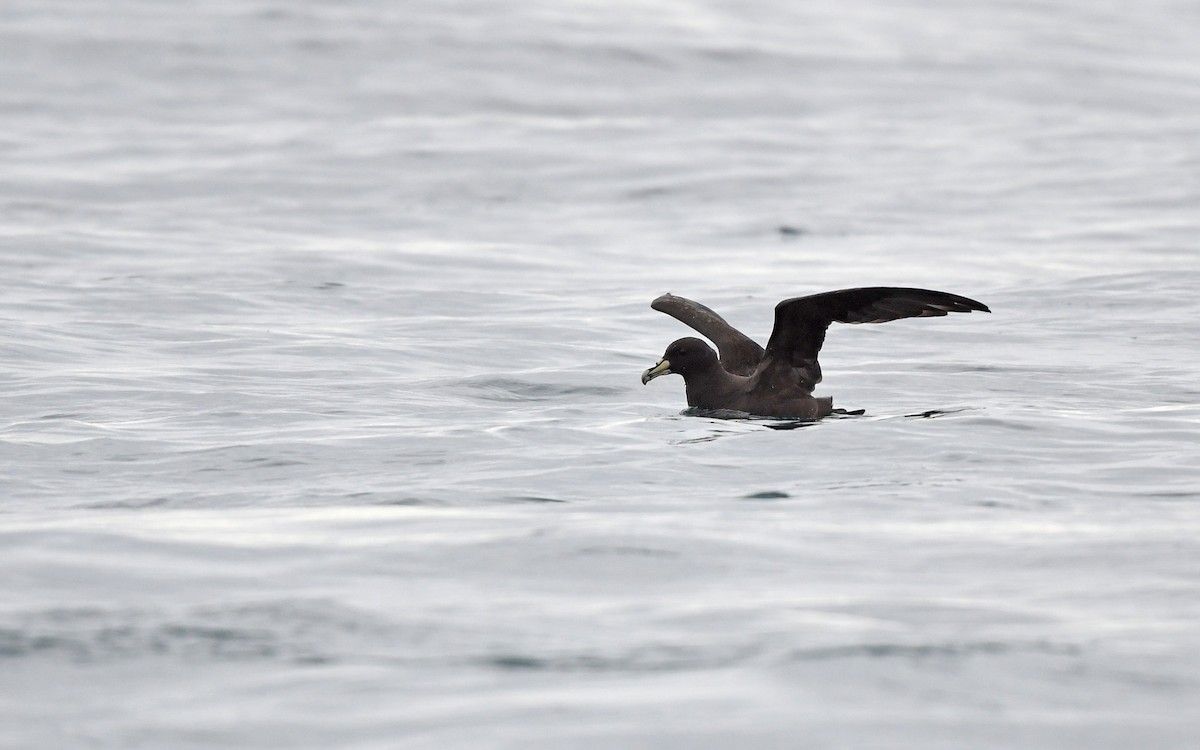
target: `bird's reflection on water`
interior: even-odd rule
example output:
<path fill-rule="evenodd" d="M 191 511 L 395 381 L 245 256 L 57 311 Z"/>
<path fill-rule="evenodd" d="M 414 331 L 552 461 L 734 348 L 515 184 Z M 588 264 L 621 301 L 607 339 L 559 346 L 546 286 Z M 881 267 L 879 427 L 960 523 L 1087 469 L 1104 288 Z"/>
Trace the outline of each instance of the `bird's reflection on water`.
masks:
<path fill-rule="evenodd" d="M 709 442 L 725 437 L 748 434 L 758 427 L 774 430 L 790 430 L 812 427 L 833 421 L 854 420 L 865 417 L 872 420 L 909 419 L 929 419 L 969 411 L 969 408 L 932 409 L 917 413 L 898 415 L 867 416 L 865 409 L 848 410 L 836 409 L 832 415 L 820 420 L 801 420 L 761 417 L 738 411 L 725 409 L 711 410 L 692 407 L 679 412 L 679 417 L 698 417 L 722 422 L 710 423 L 713 428 L 702 435 L 675 441 L 676 445 Z"/>

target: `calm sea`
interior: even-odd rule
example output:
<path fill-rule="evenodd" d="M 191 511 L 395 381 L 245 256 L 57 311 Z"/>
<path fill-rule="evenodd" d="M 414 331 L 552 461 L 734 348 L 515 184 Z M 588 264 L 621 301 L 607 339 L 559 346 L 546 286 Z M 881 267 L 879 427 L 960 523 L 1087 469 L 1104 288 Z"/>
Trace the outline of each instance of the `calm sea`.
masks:
<path fill-rule="evenodd" d="M 243 748 L 1000 749 L 1192 749 L 1200 740 L 1200 5 L 1174 0 L 736 2 L 732 0 L 298 1 L 6 0 L 0 18 L 0 748 Z M 924 286 L 979 298 L 993 313 L 830 329 L 822 393 L 867 415 L 792 429 L 686 415 L 680 379 L 638 380 L 685 327 L 648 307 L 666 290 L 705 302 L 763 342 L 778 299 L 856 285 Z"/>

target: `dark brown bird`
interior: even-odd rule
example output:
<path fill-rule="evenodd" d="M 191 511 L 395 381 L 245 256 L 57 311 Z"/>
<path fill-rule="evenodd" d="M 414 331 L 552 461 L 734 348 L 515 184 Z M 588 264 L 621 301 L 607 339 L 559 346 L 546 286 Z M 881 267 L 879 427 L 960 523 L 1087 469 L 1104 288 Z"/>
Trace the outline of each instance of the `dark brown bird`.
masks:
<path fill-rule="evenodd" d="M 784 300 L 776 306 L 774 326 L 765 350 L 706 306 L 668 293 L 654 300 L 651 308 L 667 313 L 696 330 L 718 346 L 719 355 L 705 342 L 695 337 L 681 338 L 668 346 L 661 360 L 642 374 L 643 385 L 660 375 L 679 374 L 684 378 L 688 405 L 707 410 L 732 410 L 757 416 L 815 420 L 833 413 L 832 397 L 812 397 L 813 388 L 823 379 L 817 357 L 830 323 L 881 323 L 904 318 L 944 316 L 952 312 L 990 311 L 986 305 L 968 298 L 944 292 L 911 288 L 871 287 L 834 291 Z"/>

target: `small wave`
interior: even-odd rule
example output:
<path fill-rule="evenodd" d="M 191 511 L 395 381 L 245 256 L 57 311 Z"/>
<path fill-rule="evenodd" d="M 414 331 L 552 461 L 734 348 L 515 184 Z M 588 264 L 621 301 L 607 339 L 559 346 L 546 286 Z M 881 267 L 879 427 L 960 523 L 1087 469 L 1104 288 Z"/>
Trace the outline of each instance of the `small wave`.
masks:
<path fill-rule="evenodd" d="M 22 614 L 7 624 L 0 624 L 0 660 L 43 657 L 61 658 L 80 663 L 109 662 L 135 658 L 156 657 L 206 661 L 283 660 L 301 663 L 321 663 L 334 660 L 346 649 L 346 641 L 374 633 L 385 641 L 387 628 L 368 616 L 324 601 L 282 600 L 221 607 L 201 607 L 174 614 L 147 610 L 107 610 L 99 608 L 52 609 Z"/>
<path fill-rule="evenodd" d="M 965 408 L 954 408 L 952 409 L 932 409 L 917 413 L 907 414 L 904 415 L 905 418 L 928 419 L 937 418 L 967 411 L 969 410 Z"/>
<path fill-rule="evenodd" d="M 660 644 L 636 649 L 623 653 L 564 653 L 548 655 L 536 655 L 518 652 L 494 654 L 480 659 L 485 665 L 507 671 L 580 672 L 589 673 L 630 672 L 638 673 L 704 670 L 724 668 L 744 662 L 758 654 L 759 649 L 749 645 L 721 648 L 684 646 Z"/>
<path fill-rule="evenodd" d="M 762 491 L 749 494 L 743 496 L 744 499 L 761 500 L 765 500 L 786 499 L 792 497 L 789 493 L 782 491 L 768 490 L 770 491 Z"/>
<path fill-rule="evenodd" d="M 485 377 L 468 380 L 465 384 L 477 398 L 490 401 L 505 402 L 539 402 L 565 400 L 577 400 L 581 397 L 611 397 L 625 393 L 626 389 L 604 386 L 538 382 L 506 377 Z"/>
<path fill-rule="evenodd" d="M 961 642 L 926 643 L 866 643 L 796 650 L 791 653 L 789 660 L 800 661 L 820 661 L 834 659 L 852 659 L 856 658 L 877 659 L 899 658 L 913 660 L 937 658 L 962 658 L 984 655 L 997 655 L 1020 652 L 1073 656 L 1080 652 L 1079 647 L 1073 644 L 1042 642 L 967 641 Z"/>
<path fill-rule="evenodd" d="M 531 495 L 519 495 L 517 496 L 509 496 L 502 499 L 503 501 L 515 503 L 536 503 L 540 504 L 551 503 L 567 503 L 567 500 L 559 498 L 545 496 Z"/>

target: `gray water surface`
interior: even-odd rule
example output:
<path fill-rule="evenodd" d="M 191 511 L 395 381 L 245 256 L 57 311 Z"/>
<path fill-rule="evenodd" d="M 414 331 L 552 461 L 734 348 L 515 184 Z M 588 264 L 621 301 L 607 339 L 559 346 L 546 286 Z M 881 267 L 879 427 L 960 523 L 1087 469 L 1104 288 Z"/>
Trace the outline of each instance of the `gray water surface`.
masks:
<path fill-rule="evenodd" d="M 781 2 L 193 2 L 14 1 L 0 9 L 0 259 L 6 272 L 0 311 L 0 738 L 3 748 L 1194 748 L 1200 735 L 1200 439 L 1200 14 L 1191 2 L 844 3 L 828 8 Z M 940 288 L 987 302 L 994 313 L 831 329 L 822 354 L 824 394 L 866 415 L 780 431 L 761 421 L 688 416 L 679 378 L 637 379 L 686 328 L 648 306 L 666 290 L 703 301 L 764 343 L 778 299 L 841 287 L 879 284 Z"/>

